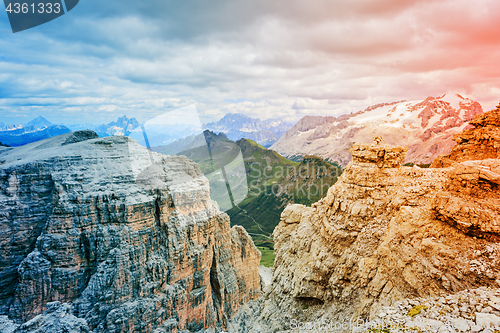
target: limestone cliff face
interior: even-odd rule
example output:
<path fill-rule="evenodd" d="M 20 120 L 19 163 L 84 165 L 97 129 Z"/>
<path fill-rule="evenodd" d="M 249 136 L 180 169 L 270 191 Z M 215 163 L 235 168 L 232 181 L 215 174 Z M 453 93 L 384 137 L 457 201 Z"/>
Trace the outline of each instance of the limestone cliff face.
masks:
<path fill-rule="evenodd" d="M 388 306 L 403 298 L 435 296 L 481 286 L 497 286 L 500 269 L 500 245 L 497 241 L 500 234 L 500 193 L 498 187 L 500 160 L 492 159 L 456 163 L 453 167 L 425 169 L 399 166 L 406 152 L 405 148 L 385 145 L 377 140 L 376 144 L 355 144 L 351 150 L 353 158 L 336 184 L 330 188 L 327 196 L 310 207 L 299 205 L 288 206 L 283 212 L 280 223 L 274 232 L 276 258 L 272 285 L 265 296 L 267 300 L 260 315 L 261 322 L 268 321 L 270 326 L 288 328 L 292 319 L 306 322 L 327 318 L 342 322 L 355 318 L 372 318 L 382 306 Z M 290 319 L 284 320 L 274 314 L 278 308 L 288 312 Z"/>
<path fill-rule="evenodd" d="M 258 273 L 260 254 L 243 227 L 230 227 L 228 215 L 219 212 L 216 204 L 210 199 L 208 182 L 195 163 L 182 156 L 169 157 L 150 152 L 127 137 L 96 138 L 93 132 L 83 131 L 64 135 L 13 149 L 0 150 L 0 318 L 13 324 L 28 323 L 17 328 L 19 332 L 28 332 L 31 326 L 41 330 L 55 312 L 78 318 L 77 325 L 93 332 L 175 332 L 179 330 L 196 331 L 215 326 L 224 328 L 242 303 L 260 297 L 260 280 Z"/>

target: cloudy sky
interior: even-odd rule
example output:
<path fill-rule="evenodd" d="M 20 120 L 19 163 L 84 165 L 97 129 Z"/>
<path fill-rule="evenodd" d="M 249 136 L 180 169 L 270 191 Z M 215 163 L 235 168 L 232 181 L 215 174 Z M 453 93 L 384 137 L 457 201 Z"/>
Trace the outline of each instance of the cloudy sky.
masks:
<path fill-rule="evenodd" d="M 401 100 L 418 100 L 447 93 L 459 93 L 479 101 L 487 111 L 500 101 L 500 2 L 496 0 L 229 0 L 105 0 L 82 0 L 71 12 L 47 24 L 15 34 L 11 32 L 6 12 L 0 13 L 0 122 L 21 124 L 40 114 L 54 123 L 105 123 L 125 114 L 144 121 L 171 109 L 195 104 L 205 122 L 218 119 L 227 113 L 237 112 L 260 118 L 284 118 L 295 121 L 306 114 L 333 115 L 360 110 L 377 103 Z"/>

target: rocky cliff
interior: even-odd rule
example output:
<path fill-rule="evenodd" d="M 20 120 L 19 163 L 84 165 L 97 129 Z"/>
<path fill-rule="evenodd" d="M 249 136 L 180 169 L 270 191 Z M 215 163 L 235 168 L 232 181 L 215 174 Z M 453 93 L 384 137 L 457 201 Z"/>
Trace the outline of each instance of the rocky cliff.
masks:
<path fill-rule="evenodd" d="M 480 287 L 498 288 L 500 268 L 500 221 L 499 160 L 487 154 L 477 155 L 481 160 L 456 161 L 451 167 L 426 169 L 400 166 L 407 152 L 407 148 L 388 146 L 378 138 L 371 144 L 355 144 L 351 150 L 353 158 L 336 184 L 330 188 L 326 197 L 310 207 L 299 205 L 290 205 L 283 211 L 280 223 L 274 232 L 276 258 L 272 283 L 266 290 L 265 301 L 251 310 L 260 315 L 250 331 L 262 332 L 296 328 L 298 323 L 311 323 L 329 320 L 340 325 L 359 320 L 372 319 L 386 307 L 393 306 L 408 298 L 431 298 Z M 490 119 L 498 119 L 500 113 L 499 109 L 475 117 L 471 124 L 488 126 L 489 138 L 496 138 L 500 130 Z M 500 141 L 484 140 L 475 150 L 491 151 Z M 471 140 L 459 142 L 454 151 L 466 151 Z M 475 132 L 464 132 L 473 136 L 486 130 L 477 126 Z M 452 153 L 449 158 L 453 159 L 456 155 Z"/>
<path fill-rule="evenodd" d="M 0 326 L 4 331 L 27 332 L 70 331 L 87 332 L 158 332 L 197 331 L 213 327 L 225 328 L 242 303 L 260 297 L 260 280 L 258 273 L 260 254 L 243 227 L 230 227 L 228 215 L 219 213 L 217 204 L 210 200 L 208 182 L 195 163 L 182 156 L 169 157 L 149 151 L 127 137 L 98 138 L 92 131 L 79 131 L 13 149 L 2 149 L 0 155 Z"/>

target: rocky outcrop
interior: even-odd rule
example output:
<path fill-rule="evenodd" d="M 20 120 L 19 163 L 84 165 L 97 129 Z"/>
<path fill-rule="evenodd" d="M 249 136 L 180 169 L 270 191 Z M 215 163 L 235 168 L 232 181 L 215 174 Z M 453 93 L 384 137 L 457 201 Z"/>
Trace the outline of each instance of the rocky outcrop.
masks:
<path fill-rule="evenodd" d="M 495 110 L 476 116 L 470 123 L 473 127 L 453 137 L 457 144 L 449 155 L 438 157 L 431 166 L 436 168 L 453 166 L 448 173 L 449 180 L 443 190 L 439 191 L 434 199 L 435 210 L 438 218 L 456 227 L 470 235 L 486 237 L 499 241 L 500 225 L 500 195 L 499 191 L 500 181 L 500 164 L 498 158 L 500 158 L 500 105 Z"/>
<path fill-rule="evenodd" d="M 85 320 L 74 316 L 71 312 L 71 306 L 66 303 L 62 304 L 59 302 L 46 303 L 46 310 L 41 314 L 21 325 L 15 324 L 4 315 L 0 320 L 0 328 L 5 330 L 1 332 L 30 333 L 45 333 L 43 332 L 60 333 L 70 332 L 87 333 L 91 332 Z"/>
<path fill-rule="evenodd" d="M 380 168 L 396 168 L 400 166 L 406 155 L 408 149 L 405 147 L 393 147 L 385 144 L 381 137 L 374 138 L 374 143 L 370 144 L 354 144 L 350 150 L 352 157 L 352 163 L 359 166 L 370 166 L 374 164 Z"/>
<path fill-rule="evenodd" d="M 347 327 L 355 320 L 374 319 L 382 310 L 408 298 L 432 298 L 482 286 L 498 288 L 500 268 L 499 219 L 500 205 L 497 174 L 500 163 L 498 159 L 462 162 L 448 168 L 424 168 L 399 166 L 406 152 L 405 148 L 386 145 L 378 138 L 374 144 L 355 144 L 351 150 L 353 158 L 336 184 L 330 188 L 326 197 L 310 207 L 299 205 L 290 205 L 283 211 L 280 223 L 274 231 L 276 257 L 272 285 L 268 288 L 257 317 L 257 322 L 250 331 L 257 332 L 279 329 L 292 329 L 300 323 L 329 321 Z"/>
<path fill-rule="evenodd" d="M 438 219 L 456 227 L 471 236 L 486 237 L 494 241 L 500 241 L 500 193 L 499 189 L 500 181 L 500 164 L 498 159 L 485 159 L 487 160 L 469 161 L 455 164 L 455 167 L 448 171 L 447 175 L 448 179 L 443 188 L 437 192 L 433 200 L 434 210 Z"/>
<path fill-rule="evenodd" d="M 454 135 L 453 140 L 458 143 L 448 155 L 440 156 L 432 163 L 431 167 L 446 167 L 458 162 L 473 160 L 496 159 L 500 158 L 500 104 L 496 109 L 486 113 L 475 116 L 469 123 L 473 127 L 461 133 Z"/>
<path fill-rule="evenodd" d="M 228 321 L 238 310 L 241 304 L 260 296 L 260 280 L 258 273 L 260 254 L 243 227 L 230 227 L 228 215 L 219 212 L 217 204 L 210 199 L 208 182 L 195 163 L 182 156 L 169 157 L 149 151 L 127 137 L 95 138 L 95 133 L 84 131 L 64 135 L 13 149 L 0 150 L 0 269 L 0 324 L 8 322 L 20 332 L 38 332 L 58 321 L 54 327 L 77 324 L 81 332 L 172 332 L 184 330 L 198 331 L 211 327 L 226 328 Z"/>

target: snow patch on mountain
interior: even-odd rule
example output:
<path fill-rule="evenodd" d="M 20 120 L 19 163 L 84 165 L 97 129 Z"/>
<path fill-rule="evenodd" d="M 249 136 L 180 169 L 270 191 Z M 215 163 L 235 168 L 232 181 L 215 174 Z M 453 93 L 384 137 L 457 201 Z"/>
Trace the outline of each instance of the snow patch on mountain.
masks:
<path fill-rule="evenodd" d="M 439 154 L 447 154 L 455 144 L 451 139 L 454 134 L 463 130 L 473 116 L 483 112 L 481 105 L 477 102 L 457 94 L 446 94 L 439 97 L 429 97 L 422 101 L 402 101 L 378 104 L 367 108 L 363 111 L 335 117 L 306 116 L 280 138 L 271 148 L 286 157 L 299 157 L 308 154 L 314 154 L 330 161 L 337 161 L 345 166 L 350 160 L 349 150 L 353 143 L 369 141 L 375 136 L 382 135 L 388 144 L 408 146 L 409 150 L 406 161 L 417 163 L 429 163 Z"/>

